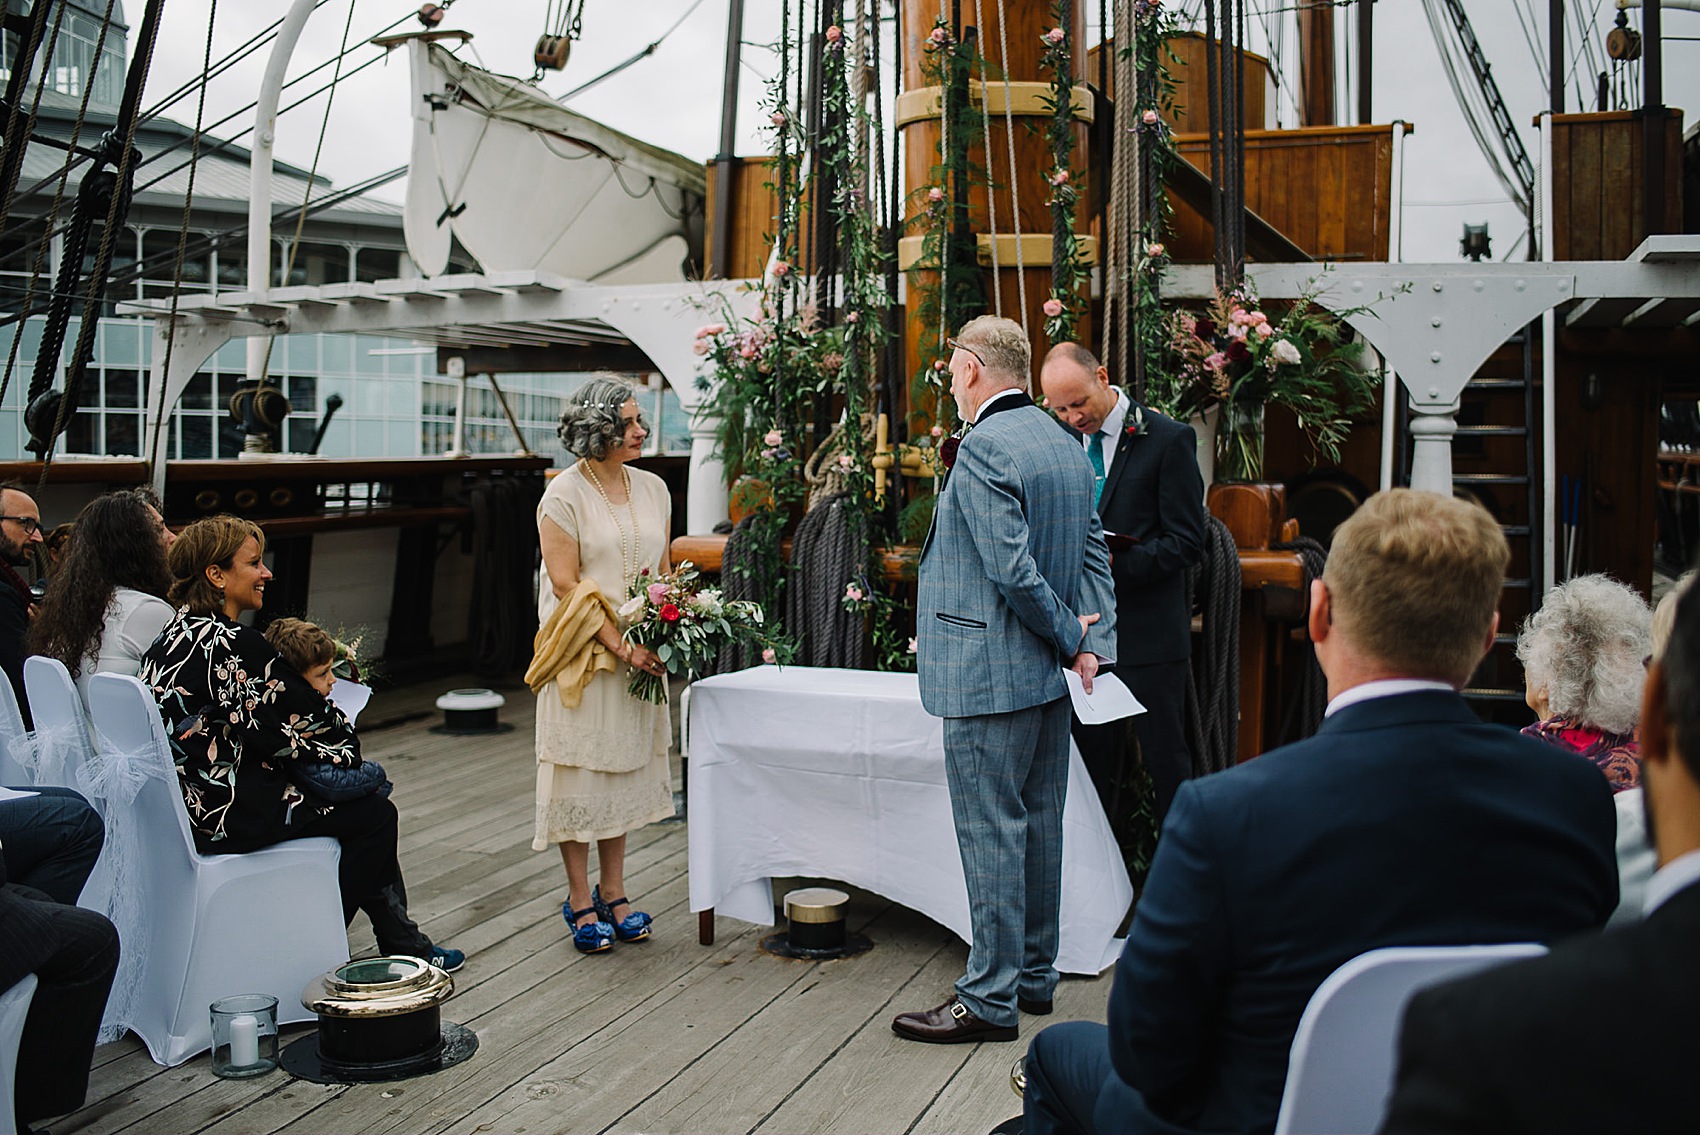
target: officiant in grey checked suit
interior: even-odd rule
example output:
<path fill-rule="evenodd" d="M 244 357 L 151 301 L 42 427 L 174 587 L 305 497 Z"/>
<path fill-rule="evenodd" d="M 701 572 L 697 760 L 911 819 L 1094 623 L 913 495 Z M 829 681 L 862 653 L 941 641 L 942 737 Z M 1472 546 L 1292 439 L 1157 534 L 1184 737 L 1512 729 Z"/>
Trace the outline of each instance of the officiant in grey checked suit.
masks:
<path fill-rule="evenodd" d="M 973 429 L 943 453 L 950 464 L 920 565 L 917 613 L 920 693 L 927 712 L 943 718 L 947 780 L 970 904 L 972 940 L 966 971 L 949 1000 L 934 1009 L 897 1015 L 892 1029 L 905 1038 L 934 1043 L 1016 1039 L 1018 1011 L 1051 1012 L 1059 934 L 1063 803 L 1067 785 L 1070 708 L 1062 668 L 1074 668 L 1088 685 L 1101 662 L 1114 661 L 1114 593 L 1107 550 L 1093 502 L 1093 474 L 1083 449 L 1025 394 L 1031 370 L 1030 344 L 1019 324 L 987 315 L 967 323 L 954 341 L 949 366 L 956 407 Z"/>

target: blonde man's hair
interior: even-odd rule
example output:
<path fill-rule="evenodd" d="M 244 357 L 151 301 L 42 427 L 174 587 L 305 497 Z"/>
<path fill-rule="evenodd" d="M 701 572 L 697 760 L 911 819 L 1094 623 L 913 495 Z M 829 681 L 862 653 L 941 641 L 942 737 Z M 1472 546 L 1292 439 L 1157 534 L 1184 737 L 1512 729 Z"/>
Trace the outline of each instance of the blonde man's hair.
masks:
<path fill-rule="evenodd" d="M 971 320 L 962 327 L 955 339 L 976 352 L 990 378 L 1026 392 L 1030 388 L 1031 370 L 1031 344 L 1020 324 L 1000 316 L 986 315 Z"/>
<path fill-rule="evenodd" d="M 264 630 L 264 637 L 292 669 L 303 676 L 309 670 L 335 660 L 337 653 L 336 641 L 319 626 L 305 620 L 285 617 L 275 620 Z"/>
<path fill-rule="evenodd" d="M 256 539 L 263 554 L 266 539 L 259 527 L 250 521 L 232 515 L 224 514 L 202 519 L 191 524 L 180 533 L 169 549 L 167 557 L 172 580 L 168 594 L 169 600 L 174 607 L 187 607 L 191 615 L 205 616 L 224 610 L 223 592 L 207 579 L 206 568 L 216 565 L 227 571 L 231 569 L 236 554 L 250 537 Z"/>
<path fill-rule="evenodd" d="M 1677 606 L 1682 597 L 1690 590 L 1696 577 L 1696 570 L 1690 569 L 1682 574 L 1655 607 L 1651 616 L 1650 637 L 1650 653 L 1654 661 L 1662 658 L 1672 633 Z"/>
<path fill-rule="evenodd" d="M 1439 680 L 1462 688 L 1480 660 L 1497 608 L 1510 553 L 1502 530 L 1480 505 L 1432 493 L 1396 488 L 1373 495 L 1336 530 L 1324 574 L 1332 605 L 1332 618 L 1365 653 L 1406 677 Z"/>

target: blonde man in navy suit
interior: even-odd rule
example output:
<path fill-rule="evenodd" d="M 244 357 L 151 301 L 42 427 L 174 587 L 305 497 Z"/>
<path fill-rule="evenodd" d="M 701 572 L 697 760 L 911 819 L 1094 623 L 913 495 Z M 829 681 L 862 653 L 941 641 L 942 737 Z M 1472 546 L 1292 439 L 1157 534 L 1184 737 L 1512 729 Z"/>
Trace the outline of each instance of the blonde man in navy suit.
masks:
<path fill-rule="evenodd" d="M 1185 735 L 1185 704 L 1190 665 L 1191 613 L 1186 590 L 1186 572 L 1202 560 L 1205 535 L 1204 488 L 1196 457 L 1197 437 L 1191 427 L 1148 409 L 1111 384 L 1108 370 L 1082 345 L 1066 341 L 1050 348 L 1040 371 L 1046 406 L 1076 435 L 1094 470 L 1097 511 L 1111 543 L 1118 629 L 1116 673 L 1148 710 L 1131 721 L 1143 762 L 1155 789 L 1156 817 L 1160 824 L 1181 784 L 1192 775 L 1192 759 Z M 1111 821 L 1119 824 L 1116 787 L 1125 767 L 1129 721 L 1092 726 L 1074 723 L 1074 736 Z"/>
<path fill-rule="evenodd" d="M 1071 1021 L 1038 1034 L 1027 1056 L 1024 1126 L 1026 1134 L 1267 1135 L 1276 1122 L 1293 1034 L 1319 983 L 1347 960 L 1376 947 L 1550 941 L 1602 926 L 1618 901 L 1614 809 L 1606 780 L 1589 762 L 1480 719 L 1458 692 L 1493 642 L 1508 548 L 1498 524 L 1481 507 L 1441 495 L 1399 489 L 1373 495 L 1336 533 L 1324 577 L 1312 583 L 1308 630 L 1329 685 L 1328 716 L 1315 736 L 1181 786 L 1166 822 L 1116 970 L 1104 1025 Z"/>
<path fill-rule="evenodd" d="M 898 1015 L 892 1029 L 905 1038 L 933 1043 L 1016 1039 L 1018 1012 L 1049 1013 L 1057 976 L 1063 804 L 1067 780 L 1070 713 L 1063 667 L 1075 670 L 1088 687 L 1101 662 L 1114 661 L 1114 599 L 1106 546 L 1092 499 L 1092 473 L 1083 451 L 1025 393 L 1031 370 L 1030 344 L 1018 323 L 991 315 L 970 321 L 953 341 L 949 365 L 957 411 L 973 426 L 956 448 L 921 560 L 917 614 L 920 693 L 925 708 L 943 721 L 947 779 L 970 905 L 972 940 L 966 971 L 951 997 L 935 1009 Z"/>

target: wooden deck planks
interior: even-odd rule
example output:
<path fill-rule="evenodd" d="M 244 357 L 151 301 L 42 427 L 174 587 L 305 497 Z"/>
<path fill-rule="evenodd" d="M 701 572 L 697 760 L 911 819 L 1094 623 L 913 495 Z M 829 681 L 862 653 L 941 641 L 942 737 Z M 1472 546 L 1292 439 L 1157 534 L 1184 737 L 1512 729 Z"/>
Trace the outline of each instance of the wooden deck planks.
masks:
<path fill-rule="evenodd" d="M 298 1081 L 281 1071 L 248 1082 L 211 1077 L 205 1055 L 172 1070 L 155 1066 L 133 1036 L 97 1051 L 87 1107 L 50 1125 L 57 1135 L 128 1135 L 145 1132 L 401 1132 L 985 1130 L 1020 1107 L 1008 1086 L 1009 1066 L 1025 1045 L 923 1046 L 897 1039 L 888 1026 L 894 1013 L 938 1004 L 961 971 L 967 948 L 947 930 L 878 896 L 853 891 L 850 925 L 877 943 L 865 956 L 813 964 L 774 957 L 759 950 L 768 929 L 720 917 L 715 947 L 699 947 L 688 905 L 688 837 L 684 823 L 652 824 L 629 838 L 626 876 L 631 894 L 656 917 L 656 938 L 590 958 L 574 952 L 558 910 L 567 888 L 557 852 L 530 850 L 532 811 L 531 698 L 521 690 L 502 712 L 517 728 L 469 749 L 467 739 L 430 734 L 435 715 L 365 732 L 364 748 L 390 771 L 402 817 L 401 851 L 413 911 L 433 938 L 470 954 L 444 1015 L 477 1031 L 481 1048 L 469 1062 L 434 1075 L 390 1085 L 322 1086 Z M 1024 1037 L 1039 1024 L 1076 1015 L 1101 1019 L 1108 983 L 1069 981 L 1058 992 L 1058 1015 L 1043 1021 L 1023 1017 Z M 373 722 L 428 705 L 440 687 L 383 694 Z M 353 952 L 372 951 L 371 931 L 360 917 L 349 932 Z M 311 1025 L 285 1029 L 284 1044 L 311 1032 Z"/>

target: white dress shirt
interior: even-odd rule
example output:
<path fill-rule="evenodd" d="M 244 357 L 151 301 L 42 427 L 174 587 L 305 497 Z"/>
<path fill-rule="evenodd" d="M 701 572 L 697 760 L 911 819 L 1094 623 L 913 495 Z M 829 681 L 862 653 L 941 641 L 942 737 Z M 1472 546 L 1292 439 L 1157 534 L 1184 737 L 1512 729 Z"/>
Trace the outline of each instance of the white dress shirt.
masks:
<path fill-rule="evenodd" d="M 1437 691 L 1456 692 L 1455 687 L 1441 681 L 1412 679 L 1384 679 L 1363 683 L 1346 690 L 1330 701 L 1325 710 L 1325 717 L 1330 716 L 1351 705 L 1374 699 L 1421 691 Z"/>
<path fill-rule="evenodd" d="M 1654 873 L 1646 888 L 1643 909 L 1644 915 L 1651 915 L 1659 906 L 1679 892 L 1700 881 L 1700 849 L 1681 855 Z"/>
<path fill-rule="evenodd" d="M 1117 400 L 1115 405 L 1100 426 L 1100 432 L 1105 434 L 1103 442 L 1103 458 L 1106 477 L 1113 464 L 1117 445 L 1123 435 L 1123 429 L 1130 407 L 1130 401 L 1118 388 L 1115 392 Z M 1092 434 L 1083 434 L 1081 440 L 1083 446 L 1089 453 Z"/>

